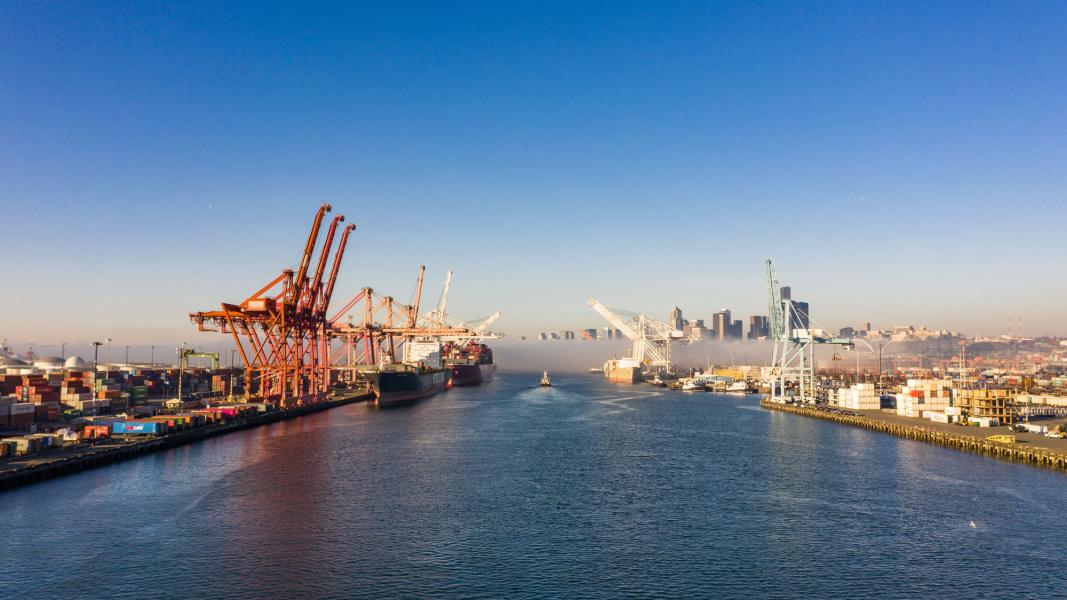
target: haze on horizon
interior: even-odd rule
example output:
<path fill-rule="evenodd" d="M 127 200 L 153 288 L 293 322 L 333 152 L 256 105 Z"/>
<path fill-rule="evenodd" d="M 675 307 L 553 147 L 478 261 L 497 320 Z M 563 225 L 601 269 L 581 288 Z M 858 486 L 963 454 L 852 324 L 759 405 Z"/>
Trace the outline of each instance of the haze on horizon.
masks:
<path fill-rule="evenodd" d="M 782 280 L 825 327 L 913 324 L 983 335 L 1007 333 L 1066 335 L 1063 227 L 1067 224 L 1067 4 L 946 3 L 668 6 L 660 3 L 451 5 L 272 6 L 268 4 L 42 3 L 0 5 L 0 223 L 4 223 L 0 333 L 16 344 L 68 344 L 83 357 L 87 340 L 111 337 L 116 345 L 221 344 L 222 337 L 196 333 L 186 314 L 244 298 L 297 260 L 314 211 L 324 201 L 356 224 L 334 298 L 336 304 L 367 285 L 407 300 L 420 263 L 428 266 L 424 304 L 435 300 L 447 269 L 456 271 L 450 311 L 463 319 L 505 312 L 497 327 L 511 337 L 606 325 L 585 303 L 587 297 L 663 319 L 677 305 L 693 320 L 730 307 L 737 319 L 767 312 L 762 259 L 774 256 Z"/>

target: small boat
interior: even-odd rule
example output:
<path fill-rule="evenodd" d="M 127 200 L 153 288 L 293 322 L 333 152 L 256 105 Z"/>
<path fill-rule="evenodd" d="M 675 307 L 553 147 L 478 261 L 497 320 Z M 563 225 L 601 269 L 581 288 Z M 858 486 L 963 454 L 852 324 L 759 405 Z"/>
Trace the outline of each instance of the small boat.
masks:
<path fill-rule="evenodd" d="M 548 372 L 545 370 L 540 381 L 540 386 L 545 387 L 551 387 L 552 385 Z"/>
<path fill-rule="evenodd" d="M 589 367 L 588 372 L 592 374 L 602 374 L 603 372 L 603 368 L 590 368 Z"/>
<path fill-rule="evenodd" d="M 729 393 L 746 393 L 750 390 L 747 382 L 743 381 L 734 381 L 728 385 L 726 391 Z"/>
<path fill-rule="evenodd" d="M 657 374 L 649 382 L 649 384 L 655 387 L 666 387 L 667 385 Z"/>
<path fill-rule="evenodd" d="M 696 381 L 691 379 L 685 381 L 682 385 L 680 389 L 683 391 L 707 391 L 705 384 Z"/>

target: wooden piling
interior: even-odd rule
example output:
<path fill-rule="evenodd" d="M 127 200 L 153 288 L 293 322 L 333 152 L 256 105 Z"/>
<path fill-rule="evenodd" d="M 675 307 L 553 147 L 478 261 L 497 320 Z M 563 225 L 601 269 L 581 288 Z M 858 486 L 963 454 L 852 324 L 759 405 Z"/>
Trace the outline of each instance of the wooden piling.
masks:
<path fill-rule="evenodd" d="M 760 401 L 761 408 L 822 419 L 914 440 L 1007 460 L 1049 468 L 1060 471 L 1067 471 L 1067 455 L 1047 449 L 1037 448 L 1027 448 L 963 435 L 928 429 L 917 425 L 905 425 L 883 421 L 860 415 L 840 413 L 808 406 L 774 403 L 765 398 Z"/>

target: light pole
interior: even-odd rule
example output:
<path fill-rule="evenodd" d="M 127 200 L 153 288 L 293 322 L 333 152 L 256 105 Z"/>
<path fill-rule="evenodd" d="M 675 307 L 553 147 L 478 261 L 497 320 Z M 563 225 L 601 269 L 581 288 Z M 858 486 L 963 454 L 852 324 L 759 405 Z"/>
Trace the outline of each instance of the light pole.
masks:
<path fill-rule="evenodd" d="M 66 343 L 64 342 L 65 343 L 61 343 L 61 358 L 65 360 L 65 349 Z"/>
<path fill-rule="evenodd" d="M 110 371 L 110 365 L 111 367 L 110 358 L 110 349 L 112 338 L 106 338 L 106 362 L 108 367 L 108 371 Z"/>
<path fill-rule="evenodd" d="M 182 389 L 185 353 L 184 351 L 186 342 L 182 341 L 178 350 L 179 358 L 179 371 L 178 394 L 178 398 L 179 404 L 182 400 Z"/>
<path fill-rule="evenodd" d="M 128 368 L 129 364 L 129 345 L 125 345 L 125 364 Z"/>
<path fill-rule="evenodd" d="M 104 343 L 97 341 L 93 341 L 89 344 L 94 347 L 94 377 L 96 372 L 98 369 L 98 349 Z"/>
<path fill-rule="evenodd" d="M 155 365 L 154 360 L 154 352 L 155 346 L 153 345 L 151 347 L 150 345 L 151 352 L 151 356 L 150 363 L 153 367 Z"/>

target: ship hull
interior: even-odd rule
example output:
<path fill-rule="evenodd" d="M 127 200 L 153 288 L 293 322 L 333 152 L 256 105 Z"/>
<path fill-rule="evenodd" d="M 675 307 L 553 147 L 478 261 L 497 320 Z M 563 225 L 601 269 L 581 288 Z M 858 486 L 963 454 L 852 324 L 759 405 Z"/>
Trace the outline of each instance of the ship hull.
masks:
<path fill-rule="evenodd" d="M 622 383 L 637 383 L 643 381 L 643 375 L 640 365 L 628 360 L 622 361 L 611 360 L 604 364 L 603 372 L 605 379 L 611 382 Z"/>
<path fill-rule="evenodd" d="M 423 398 L 431 396 L 444 389 L 446 385 L 448 372 L 444 370 L 434 370 L 421 373 L 411 371 L 387 371 L 376 373 L 369 377 L 377 406 L 384 408 L 412 404 Z"/>
<path fill-rule="evenodd" d="M 453 386 L 476 386 L 492 378 L 495 368 L 494 364 L 460 364 L 451 366 L 451 381 Z"/>

